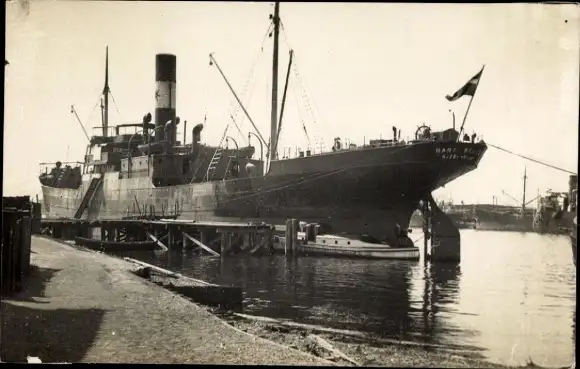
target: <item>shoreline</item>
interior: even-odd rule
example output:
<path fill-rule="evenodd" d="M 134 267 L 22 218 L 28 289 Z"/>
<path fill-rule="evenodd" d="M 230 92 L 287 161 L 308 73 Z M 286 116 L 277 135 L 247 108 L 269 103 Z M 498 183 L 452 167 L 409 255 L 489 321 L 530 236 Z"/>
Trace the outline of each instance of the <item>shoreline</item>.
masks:
<path fill-rule="evenodd" d="M 121 292 L 121 301 L 116 301 L 117 308 L 124 310 L 131 309 L 131 301 L 137 296 L 131 296 L 125 291 L 113 291 L 123 289 L 123 281 L 139 284 L 143 299 L 139 305 L 157 299 L 160 294 L 164 296 L 163 302 L 155 303 L 156 307 L 145 308 L 147 320 L 135 319 L 134 323 L 145 327 L 137 328 L 137 332 L 141 330 L 150 330 L 150 334 L 174 336 L 183 330 L 183 319 L 206 326 L 205 335 L 223 341 L 231 341 L 223 345 L 230 346 L 230 356 L 209 351 L 199 352 L 200 356 L 188 358 L 186 352 L 191 350 L 198 351 L 195 344 L 184 342 L 164 354 L 136 356 L 133 352 L 123 350 L 112 356 L 100 354 L 103 344 L 93 344 L 85 355 L 76 355 L 76 360 L 64 360 L 69 362 L 172 363 L 227 363 L 246 364 L 259 363 L 266 364 L 364 366 L 414 366 L 507 368 L 516 367 L 490 363 L 482 359 L 470 358 L 436 345 L 425 345 L 411 342 L 407 343 L 394 340 L 375 340 L 327 328 L 290 323 L 291 326 L 280 324 L 281 320 L 247 316 L 224 311 L 195 303 L 155 282 L 134 274 L 138 266 L 117 256 L 107 254 L 46 237 L 33 237 L 33 264 L 45 268 L 46 260 L 60 257 L 61 273 L 67 271 L 66 258 L 85 258 L 102 266 L 100 272 L 104 269 L 105 275 L 100 275 L 100 279 L 118 282 L 106 284 L 114 294 Z M 162 320 L 168 309 L 174 310 L 177 305 L 185 308 L 184 315 L 177 319 L 168 319 L 156 327 L 150 320 Z M 249 340 L 254 344 L 259 341 L 266 347 L 259 353 L 254 350 L 251 355 L 243 354 L 241 349 L 248 344 L 243 340 Z M 37 246 L 39 242 L 49 243 L 59 250 L 59 255 L 45 255 Z M 155 351 L 159 346 L 135 336 L 140 348 L 146 352 Z M 27 356 L 38 356 L 45 363 L 55 356 L 39 347 L 40 353 L 28 352 Z M 80 292 L 90 287 L 90 279 L 86 286 L 78 279 Z M 233 335 L 245 336 L 238 342 L 231 342 Z M 541 368 L 532 363 L 518 367 Z M 17 295 L 12 299 L 4 299 L 9 303 L 20 299 Z M 12 361 L 2 350 L 2 359 Z M 24 290 L 23 294 L 34 294 L 39 292 Z M 205 341 L 207 337 L 198 334 L 198 340 Z M 2 301 L 2 313 L 6 310 L 5 301 Z M 33 342 L 31 346 L 39 346 L 41 342 Z M 183 351 L 179 356 L 173 351 Z M 74 293 L 68 299 L 73 302 Z M 84 293 L 76 299 L 82 299 Z M 7 319 L 3 316 L 3 325 Z M 25 357 L 17 360 L 25 361 Z M 123 324 L 129 324 L 131 319 Z M 104 341 L 104 346 L 110 345 Z M 163 278 L 156 275 L 156 279 Z"/>

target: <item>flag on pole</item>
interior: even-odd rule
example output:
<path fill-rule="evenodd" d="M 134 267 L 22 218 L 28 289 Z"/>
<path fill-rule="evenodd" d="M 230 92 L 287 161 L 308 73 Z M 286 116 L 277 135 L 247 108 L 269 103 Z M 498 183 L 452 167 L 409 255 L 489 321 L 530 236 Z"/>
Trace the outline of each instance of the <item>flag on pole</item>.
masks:
<path fill-rule="evenodd" d="M 465 95 L 474 96 L 477 88 L 484 68 L 483 68 L 474 76 L 462 87 L 458 90 L 452 95 L 447 95 L 446 98 L 449 101 L 454 101 L 460 98 Z"/>

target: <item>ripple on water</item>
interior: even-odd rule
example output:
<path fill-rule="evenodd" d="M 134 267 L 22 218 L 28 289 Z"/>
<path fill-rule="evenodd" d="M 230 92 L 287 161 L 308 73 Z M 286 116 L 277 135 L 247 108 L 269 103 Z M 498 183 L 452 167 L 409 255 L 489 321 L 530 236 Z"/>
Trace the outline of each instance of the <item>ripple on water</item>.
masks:
<path fill-rule="evenodd" d="M 568 366 L 573 361 L 575 345 L 573 332 L 576 292 L 576 270 L 572 264 L 570 247 L 566 237 L 550 238 L 529 234 L 475 231 L 462 231 L 462 261 L 459 267 L 442 263 L 426 266 L 417 262 L 385 261 L 304 257 L 292 258 L 278 257 L 231 257 L 223 260 L 186 253 L 158 255 L 150 254 L 133 255 L 138 259 L 214 283 L 243 286 L 247 313 L 364 332 L 378 336 L 433 343 L 473 353 L 493 362 L 514 365 L 525 365 L 529 359 L 547 366 Z"/>

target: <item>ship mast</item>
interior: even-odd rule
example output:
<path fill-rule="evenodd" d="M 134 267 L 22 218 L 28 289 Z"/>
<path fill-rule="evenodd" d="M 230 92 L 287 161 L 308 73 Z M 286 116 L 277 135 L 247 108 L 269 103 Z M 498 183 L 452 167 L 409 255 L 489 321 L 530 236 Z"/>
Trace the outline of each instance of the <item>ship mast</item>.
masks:
<path fill-rule="evenodd" d="M 105 82 L 103 90 L 104 105 L 103 109 L 104 108 L 102 120 L 103 136 L 106 137 L 108 136 L 108 100 L 110 90 L 108 82 L 108 45 L 106 48 L 106 59 L 105 78 Z"/>
<path fill-rule="evenodd" d="M 270 161 L 276 159 L 277 147 L 277 128 L 278 118 L 277 120 L 278 112 L 278 71 L 279 37 L 279 2 L 275 2 L 275 6 L 273 18 L 274 32 L 273 58 L 272 71 L 272 95 L 271 118 L 271 130 L 269 146 L 270 147 L 269 158 Z"/>

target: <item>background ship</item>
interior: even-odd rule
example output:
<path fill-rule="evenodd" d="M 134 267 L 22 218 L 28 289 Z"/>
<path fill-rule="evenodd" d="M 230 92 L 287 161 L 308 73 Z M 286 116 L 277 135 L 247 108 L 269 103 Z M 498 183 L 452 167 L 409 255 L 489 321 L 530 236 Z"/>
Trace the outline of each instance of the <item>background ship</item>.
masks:
<path fill-rule="evenodd" d="M 145 115 L 141 123 L 119 125 L 111 129 L 108 124 L 108 53 L 102 109 L 102 134 L 91 137 L 83 163 L 57 163 L 40 176 L 43 194 L 43 211 L 45 217 L 120 219 L 135 217 L 174 216 L 182 219 L 205 220 L 253 220 L 281 224 L 289 217 L 321 224 L 326 231 L 356 236 L 363 235 L 396 247 L 402 238 L 408 239 L 406 233 L 412 213 L 424 202 L 431 202 L 433 216 L 441 215 L 436 224 L 438 234 L 458 238 L 457 230 L 432 201 L 432 191 L 475 169 L 488 147 L 483 141 L 478 142 L 452 128 L 434 133 L 427 125 L 418 128 L 411 142 L 400 141 L 401 131 L 393 127 L 393 139 L 376 139 L 362 146 L 351 144 L 347 147 L 337 137 L 331 152 L 315 153 L 308 149 L 293 158 L 279 157 L 277 147 L 284 109 L 285 93 L 278 113 L 279 4 L 275 3 L 275 13 L 271 18 L 273 30 L 273 65 L 270 140 L 266 141 L 252 120 L 214 57 L 210 55 L 211 62 L 217 68 L 254 128 L 261 148 L 266 148 L 267 158 L 254 159 L 255 146 L 229 148 L 224 145 L 227 128 L 217 146 L 201 143 L 202 123 L 192 128 L 190 143 L 185 143 L 187 121 L 183 122 L 184 143 L 177 141 L 176 134 L 180 119 L 176 114 L 176 55 L 158 54 L 156 58 L 156 106 L 154 124 L 150 113 Z M 137 130 L 132 134 L 122 134 L 127 129 Z M 94 153 L 100 146 L 100 156 Z"/>
<path fill-rule="evenodd" d="M 483 230 L 502 231 L 531 232 L 551 234 L 568 234 L 573 227 L 574 207 L 577 195 L 577 174 L 569 175 L 568 192 L 558 192 L 549 190 L 526 202 L 525 191 L 527 175 L 524 173 L 524 194 L 521 207 L 493 204 L 459 205 L 448 204 L 440 206 L 448 217 L 460 228 L 466 228 Z M 422 215 L 417 211 L 411 218 L 411 227 L 422 227 Z M 526 206 L 531 204 L 535 204 L 534 208 Z M 518 200 L 512 197 L 516 202 Z"/>

